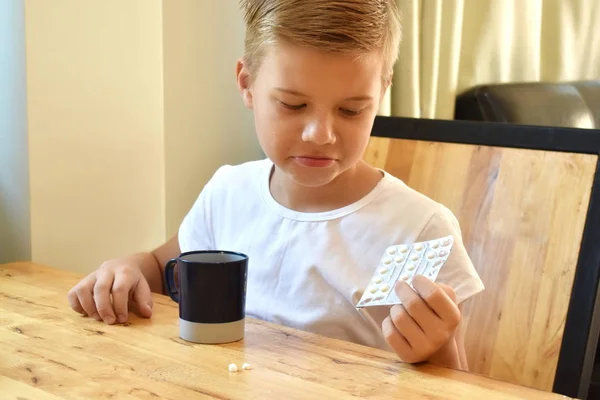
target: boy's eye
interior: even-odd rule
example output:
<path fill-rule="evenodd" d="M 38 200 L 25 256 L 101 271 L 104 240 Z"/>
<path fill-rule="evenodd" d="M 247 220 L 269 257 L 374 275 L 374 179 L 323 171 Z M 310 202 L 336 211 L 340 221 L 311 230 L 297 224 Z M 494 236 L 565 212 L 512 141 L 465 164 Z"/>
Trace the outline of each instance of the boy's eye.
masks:
<path fill-rule="evenodd" d="M 305 107 L 307 105 L 305 104 L 294 105 L 285 103 L 286 102 L 279 101 L 284 107 L 289 109 L 292 110 L 299 110 Z"/>
<path fill-rule="evenodd" d="M 346 115 L 349 116 L 356 116 L 360 114 L 362 110 L 354 110 L 343 108 L 341 108 L 340 111 Z"/>

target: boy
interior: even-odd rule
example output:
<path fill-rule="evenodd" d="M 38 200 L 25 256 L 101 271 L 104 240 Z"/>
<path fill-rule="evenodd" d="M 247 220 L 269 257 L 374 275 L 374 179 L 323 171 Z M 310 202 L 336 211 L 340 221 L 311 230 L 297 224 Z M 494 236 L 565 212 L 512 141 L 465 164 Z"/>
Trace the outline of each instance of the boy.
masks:
<path fill-rule="evenodd" d="M 235 250 L 249 255 L 246 315 L 337 338 L 395 351 L 402 360 L 412 363 L 427 361 L 456 368 L 467 369 L 463 342 L 457 329 L 461 319 L 460 304 L 484 288 L 464 249 L 457 221 L 448 209 L 407 187 L 403 182 L 362 161 L 377 110 L 390 81 L 400 42 L 400 17 L 394 0 L 242 0 L 246 28 L 246 54 L 237 64 L 237 82 L 244 105 L 254 112 L 256 133 L 268 159 L 220 168 L 203 190 L 181 225 L 177 235 L 153 251 L 106 262 L 68 292 L 71 306 L 77 311 L 107 323 L 124 322 L 131 306 L 146 318 L 151 316 L 152 302 L 150 291 L 163 293 L 162 273 L 166 261 L 185 251 L 204 249 Z M 436 283 L 418 275 L 413 282 L 414 290 L 403 281 L 395 289 L 403 305 L 360 309 L 355 308 L 384 250 L 390 245 L 438 238 L 450 234 L 457 238 L 453 250 Z"/>

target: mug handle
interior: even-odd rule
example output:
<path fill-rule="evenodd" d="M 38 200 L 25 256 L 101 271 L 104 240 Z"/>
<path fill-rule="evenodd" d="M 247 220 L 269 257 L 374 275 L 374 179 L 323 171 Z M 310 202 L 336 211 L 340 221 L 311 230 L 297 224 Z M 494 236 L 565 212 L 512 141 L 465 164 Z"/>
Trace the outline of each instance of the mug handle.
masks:
<path fill-rule="evenodd" d="M 175 283 L 174 272 L 174 268 L 177 262 L 177 258 L 173 258 L 168 261 L 165 267 L 164 273 L 165 283 L 165 288 L 167 293 L 175 302 L 179 303 L 179 292 L 177 288 Z"/>

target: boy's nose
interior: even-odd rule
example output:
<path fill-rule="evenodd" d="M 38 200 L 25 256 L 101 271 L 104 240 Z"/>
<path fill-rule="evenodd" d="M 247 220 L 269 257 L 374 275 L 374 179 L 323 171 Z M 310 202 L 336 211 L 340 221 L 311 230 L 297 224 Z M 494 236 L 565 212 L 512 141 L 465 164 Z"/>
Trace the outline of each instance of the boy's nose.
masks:
<path fill-rule="evenodd" d="M 335 144 L 336 138 L 332 128 L 332 124 L 326 120 L 313 120 L 306 124 L 302 134 L 302 140 L 306 142 L 311 142 L 317 145 Z"/>

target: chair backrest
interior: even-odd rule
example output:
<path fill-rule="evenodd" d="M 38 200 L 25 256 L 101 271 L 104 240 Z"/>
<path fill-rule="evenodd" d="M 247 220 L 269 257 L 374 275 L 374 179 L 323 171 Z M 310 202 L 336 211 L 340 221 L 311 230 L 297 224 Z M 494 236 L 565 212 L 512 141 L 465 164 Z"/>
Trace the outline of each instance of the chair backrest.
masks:
<path fill-rule="evenodd" d="M 593 309 L 598 286 L 598 251 L 587 245 L 596 262 L 584 265 L 587 256 L 581 259 L 583 228 L 589 241 L 600 229 L 588 225 L 590 198 L 597 168 L 598 155 L 578 152 L 551 151 L 547 149 L 557 132 L 538 127 L 521 127 L 499 124 L 378 117 L 365 159 L 373 165 L 384 169 L 410 186 L 451 209 L 460 222 L 466 248 L 486 288 L 484 292 L 467 301 L 464 306 L 464 329 L 467 355 L 471 371 L 514 383 L 549 391 L 553 390 L 575 396 L 589 380 L 591 370 L 581 371 L 587 351 L 594 352 L 598 330 L 592 326 Z M 578 268 L 595 272 L 582 279 L 590 280 L 577 300 L 571 294 Z M 587 326 L 574 326 L 576 318 L 567 323 L 567 314 L 584 313 Z M 524 129 L 529 129 L 529 139 L 519 139 L 510 144 L 516 130 L 525 135 Z M 586 349 L 572 347 L 571 342 L 590 342 Z M 578 362 L 581 372 L 575 377 L 567 375 L 576 373 Z M 567 336 L 565 327 L 572 329 Z M 586 296 L 592 299 L 584 304 Z M 575 361 L 572 352 L 578 353 Z M 562 364 L 559 369 L 559 354 Z"/>
<path fill-rule="evenodd" d="M 562 82 L 533 82 L 489 84 L 476 86 L 458 95 L 456 99 L 455 120 L 470 120 L 519 124 L 600 129 L 600 79 L 590 81 Z"/>

